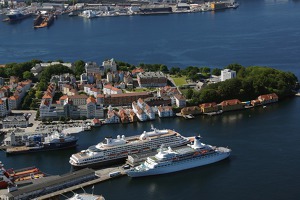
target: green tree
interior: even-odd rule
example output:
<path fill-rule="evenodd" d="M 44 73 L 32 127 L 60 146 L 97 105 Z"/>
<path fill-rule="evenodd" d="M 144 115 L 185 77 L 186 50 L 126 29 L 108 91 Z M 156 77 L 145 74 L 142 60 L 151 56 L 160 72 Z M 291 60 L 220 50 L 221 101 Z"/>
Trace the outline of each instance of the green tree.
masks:
<path fill-rule="evenodd" d="M 161 65 L 160 67 L 160 71 L 164 73 L 168 73 L 169 71 L 168 67 L 165 65 Z"/>
<path fill-rule="evenodd" d="M 217 68 L 214 68 L 211 73 L 212 75 L 219 76 L 221 75 L 221 69 Z"/>
<path fill-rule="evenodd" d="M 79 61 L 75 61 L 74 64 L 74 71 L 77 78 L 79 78 L 81 74 L 83 74 L 85 71 L 85 62 L 81 60 L 77 60 Z"/>
<path fill-rule="evenodd" d="M 194 93 L 192 89 L 190 88 L 189 88 L 186 93 L 186 97 L 187 99 L 191 99 L 192 98 Z"/>
<path fill-rule="evenodd" d="M 29 71 L 25 71 L 24 73 L 23 71 L 23 79 L 27 80 L 26 79 L 32 80 L 34 77 L 33 73 Z"/>
<path fill-rule="evenodd" d="M 42 99 L 43 96 L 43 92 L 41 91 L 36 91 L 35 97 L 38 99 Z"/>

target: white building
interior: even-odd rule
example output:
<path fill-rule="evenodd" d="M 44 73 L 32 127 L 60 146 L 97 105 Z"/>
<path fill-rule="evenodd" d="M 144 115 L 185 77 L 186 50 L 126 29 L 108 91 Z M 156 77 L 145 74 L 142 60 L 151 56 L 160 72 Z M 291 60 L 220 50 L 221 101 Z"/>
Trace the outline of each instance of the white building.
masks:
<path fill-rule="evenodd" d="M 236 78 L 236 72 L 232 70 L 228 69 L 223 69 L 225 70 L 221 70 L 221 81 L 224 81 L 228 79 Z"/>
<path fill-rule="evenodd" d="M 170 117 L 174 116 L 174 114 L 171 106 L 159 106 L 158 109 L 158 113 L 159 117 Z"/>
<path fill-rule="evenodd" d="M 28 126 L 28 120 L 23 116 L 10 116 L 6 117 L 2 122 L 3 126 L 3 128 L 14 128 L 18 127 L 25 128 Z"/>
<path fill-rule="evenodd" d="M 85 69 L 87 74 L 94 73 L 100 73 L 100 68 L 97 64 L 96 62 L 88 62 L 86 63 L 85 64 Z"/>
<path fill-rule="evenodd" d="M 108 85 L 104 85 L 103 90 L 103 94 L 122 94 L 122 90 L 112 86 L 113 85 L 106 84 Z"/>
<path fill-rule="evenodd" d="M 112 59 L 104 61 L 103 60 L 102 66 L 104 67 L 104 71 L 108 70 L 108 69 L 112 72 L 113 72 L 117 71 L 117 67 L 116 63 L 113 58 Z"/>

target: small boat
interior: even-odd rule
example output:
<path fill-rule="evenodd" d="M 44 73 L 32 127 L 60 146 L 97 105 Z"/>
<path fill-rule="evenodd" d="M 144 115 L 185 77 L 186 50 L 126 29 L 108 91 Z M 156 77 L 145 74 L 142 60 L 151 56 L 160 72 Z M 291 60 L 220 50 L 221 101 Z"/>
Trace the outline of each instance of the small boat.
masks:
<path fill-rule="evenodd" d="M 85 18 L 88 18 L 89 19 L 97 17 L 97 14 L 92 10 L 86 10 L 84 11 L 79 15 Z"/>
<path fill-rule="evenodd" d="M 235 2 L 231 3 L 226 7 L 236 9 L 239 5 L 239 3 Z"/>

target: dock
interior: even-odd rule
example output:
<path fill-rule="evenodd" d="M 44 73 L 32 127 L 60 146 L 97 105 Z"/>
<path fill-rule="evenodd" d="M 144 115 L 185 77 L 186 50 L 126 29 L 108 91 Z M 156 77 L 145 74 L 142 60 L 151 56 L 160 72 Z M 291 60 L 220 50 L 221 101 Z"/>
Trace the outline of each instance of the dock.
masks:
<path fill-rule="evenodd" d="M 97 170 L 96 171 L 92 169 L 87 168 L 69 173 L 61 176 L 56 176 L 51 179 L 38 179 L 36 183 L 31 185 L 20 188 L 19 189 L 6 194 L 6 197 L 13 198 L 25 197 L 29 197 L 34 198 L 38 200 L 49 199 L 56 199 L 64 193 L 71 192 L 75 190 L 81 189 L 84 187 L 95 185 L 108 180 L 126 175 L 126 174 L 121 165 L 113 167 Z M 113 172 L 118 172 L 118 174 L 114 176 L 109 175 Z"/>

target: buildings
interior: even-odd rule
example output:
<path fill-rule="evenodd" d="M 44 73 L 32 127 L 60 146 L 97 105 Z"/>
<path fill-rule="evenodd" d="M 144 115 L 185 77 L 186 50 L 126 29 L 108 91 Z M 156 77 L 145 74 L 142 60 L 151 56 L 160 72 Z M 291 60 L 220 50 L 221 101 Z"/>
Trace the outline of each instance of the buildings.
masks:
<path fill-rule="evenodd" d="M 155 114 L 152 108 L 147 104 L 142 100 L 144 99 L 139 98 L 136 103 L 135 100 L 132 104 L 132 107 L 134 112 L 137 116 L 140 121 L 153 120 L 155 119 Z"/>
<path fill-rule="evenodd" d="M 232 70 L 228 69 L 223 69 L 225 70 L 221 70 L 221 81 L 224 81 L 228 79 L 236 78 L 236 72 Z"/>
<path fill-rule="evenodd" d="M 109 71 L 113 72 L 117 71 L 117 65 L 113 58 L 109 60 L 103 61 L 102 65 L 104 69 L 104 71 L 111 70 Z"/>
<path fill-rule="evenodd" d="M 244 107 L 244 106 L 240 100 L 236 99 L 230 99 L 232 100 L 227 100 L 223 101 L 219 104 L 223 112 L 228 111 L 243 109 Z"/>
<path fill-rule="evenodd" d="M 5 117 L 3 121 L 2 120 L 3 128 L 14 128 L 19 127 L 24 128 L 28 127 L 28 121 L 24 116 L 20 115 L 21 116 L 9 116 Z"/>
<path fill-rule="evenodd" d="M 159 117 L 170 117 L 174 116 L 174 114 L 171 106 L 158 106 L 158 113 Z"/>
<path fill-rule="evenodd" d="M 38 76 L 42 70 L 43 71 L 46 67 L 49 67 L 55 65 L 62 65 L 67 67 L 71 69 L 73 69 L 74 65 L 71 63 L 64 63 L 56 62 L 53 62 L 49 63 L 42 63 L 36 64 L 30 71 L 35 75 L 33 76 Z"/>
<path fill-rule="evenodd" d="M 181 109 L 181 114 L 184 115 L 190 115 L 188 114 L 196 115 L 201 114 L 201 110 L 200 107 L 196 106 L 193 106 L 189 107 L 185 107 Z"/>
<path fill-rule="evenodd" d="M 158 72 L 141 72 L 137 74 L 137 80 L 140 87 L 163 87 L 167 85 L 167 79 L 165 75 L 161 72 L 160 71 Z"/>
<path fill-rule="evenodd" d="M 106 85 L 104 85 L 103 90 L 103 94 L 109 94 L 107 95 L 116 94 L 122 94 L 122 90 L 112 86 L 113 85 L 108 84 Z"/>
<path fill-rule="evenodd" d="M 201 107 L 201 112 L 204 113 L 216 112 L 220 109 L 218 109 L 218 105 L 214 102 L 210 102 L 212 103 L 204 103 L 199 105 L 200 109 Z"/>
<path fill-rule="evenodd" d="M 177 94 L 172 97 L 175 101 L 176 106 L 180 108 L 187 106 L 186 105 L 186 100 L 184 96 L 180 94 Z"/>
<path fill-rule="evenodd" d="M 135 93 L 131 93 L 115 94 L 108 95 L 100 94 L 97 95 L 97 103 L 100 105 L 107 106 L 111 105 L 112 106 L 126 106 L 131 105 L 133 101 L 137 101 L 140 98 L 145 98 L 153 96 L 151 93 L 145 92 L 139 92 Z"/>
<path fill-rule="evenodd" d="M 273 103 L 278 101 L 278 97 L 277 94 L 273 93 L 269 94 L 261 95 L 258 97 L 258 99 L 262 105 L 265 104 Z"/>

